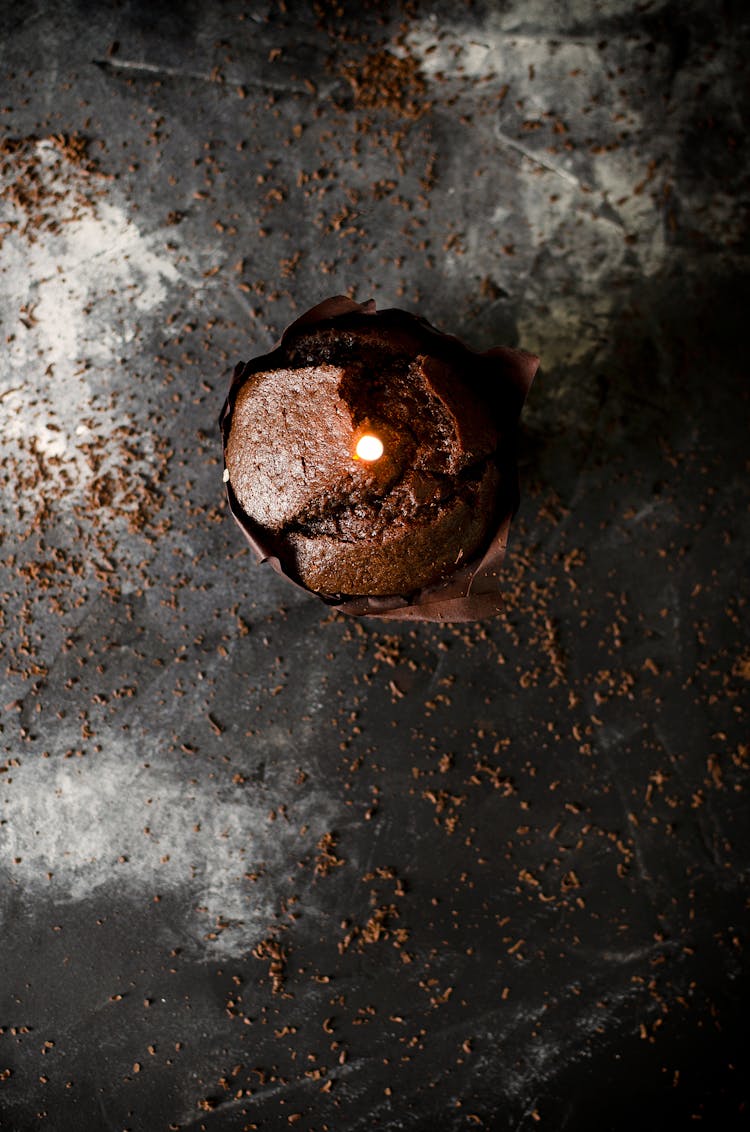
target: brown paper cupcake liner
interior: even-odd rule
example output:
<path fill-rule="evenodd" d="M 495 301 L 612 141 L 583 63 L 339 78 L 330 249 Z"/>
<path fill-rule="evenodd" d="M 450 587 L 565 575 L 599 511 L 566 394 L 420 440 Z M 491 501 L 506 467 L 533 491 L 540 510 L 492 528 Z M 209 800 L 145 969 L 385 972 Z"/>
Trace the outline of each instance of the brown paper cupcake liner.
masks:
<path fill-rule="evenodd" d="M 260 563 L 267 562 L 280 575 L 305 592 L 314 595 L 331 608 L 348 614 L 382 619 L 439 622 L 475 621 L 496 615 L 503 609 L 500 571 L 507 547 L 511 520 L 518 506 L 519 496 L 516 454 L 516 437 L 519 416 L 540 361 L 527 351 L 501 346 L 482 353 L 473 350 L 456 338 L 441 332 L 419 317 L 394 308 L 377 312 L 373 299 L 361 305 L 341 295 L 325 300 L 305 313 L 287 328 L 273 351 L 237 366 L 219 419 L 225 454 L 234 402 L 241 386 L 253 373 L 285 367 L 289 350 L 304 332 L 327 324 L 344 330 L 365 323 L 373 316 L 389 335 L 398 337 L 416 353 L 427 352 L 439 358 L 472 362 L 471 373 L 497 422 L 501 437 L 500 462 L 504 492 L 500 502 L 497 526 L 482 555 L 456 569 L 447 581 L 406 594 L 378 597 L 317 594 L 300 583 L 281 562 L 272 539 L 244 513 L 228 481 L 226 487 L 229 509 Z"/>

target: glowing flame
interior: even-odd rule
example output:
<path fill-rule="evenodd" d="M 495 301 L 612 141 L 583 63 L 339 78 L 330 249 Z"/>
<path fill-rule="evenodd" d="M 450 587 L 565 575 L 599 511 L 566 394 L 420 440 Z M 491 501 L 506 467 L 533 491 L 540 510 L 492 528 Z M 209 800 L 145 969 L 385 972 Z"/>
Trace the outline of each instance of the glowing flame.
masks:
<path fill-rule="evenodd" d="M 383 455 L 384 449 L 383 443 L 377 436 L 370 434 L 365 434 L 358 440 L 355 451 L 357 458 L 369 462 L 377 461 Z"/>

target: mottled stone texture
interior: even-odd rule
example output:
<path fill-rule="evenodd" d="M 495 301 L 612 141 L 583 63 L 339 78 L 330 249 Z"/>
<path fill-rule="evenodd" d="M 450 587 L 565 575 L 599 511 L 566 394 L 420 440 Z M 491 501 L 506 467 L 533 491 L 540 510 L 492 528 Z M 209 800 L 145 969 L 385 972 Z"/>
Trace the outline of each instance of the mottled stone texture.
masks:
<path fill-rule="evenodd" d="M 4 689 L 0 704 L 0 1128 L 21 1132 L 285 1129 L 422 1132 L 742 1127 L 748 1068 L 741 1004 L 747 993 L 747 472 L 747 19 L 740 3 L 512 2 L 333 5 L 4 2 L 1 6 L 0 281 L 5 360 L 0 373 L 0 580 Z M 284 325 L 325 295 L 342 293 L 416 311 L 478 348 L 519 343 L 544 359 L 527 406 L 521 449 L 524 498 L 505 565 L 507 614 L 482 626 L 379 625 L 334 615 L 253 562 L 224 506 L 217 418 L 235 362 L 268 350 Z"/>

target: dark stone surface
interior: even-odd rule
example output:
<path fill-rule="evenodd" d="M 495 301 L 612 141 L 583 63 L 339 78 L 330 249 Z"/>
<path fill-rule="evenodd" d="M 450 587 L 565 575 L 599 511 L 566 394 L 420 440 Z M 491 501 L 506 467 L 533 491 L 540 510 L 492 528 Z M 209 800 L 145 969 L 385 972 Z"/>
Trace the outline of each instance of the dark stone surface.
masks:
<path fill-rule="evenodd" d="M 2 5 L 2 223 L 2 641 L 0 1128 L 27 1131 L 287 1128 L 353 1130 L 740 1128 L 746 1126 L 747 757 L 747 213 L 747 24 L 741 4 L 449 4 L 436 0 L 407 8 L 154 3 Z M 517 343 L 543 356 L 521 438 L 524 496 L 506 566 L 507 616 L 480 626 L 381 626 L 334 615 L 252 562 L 224 508 L 216 419 L 234 363 L 264 350 L 298 311 L 341 291 L 414 310 L 477 347 Z"/>

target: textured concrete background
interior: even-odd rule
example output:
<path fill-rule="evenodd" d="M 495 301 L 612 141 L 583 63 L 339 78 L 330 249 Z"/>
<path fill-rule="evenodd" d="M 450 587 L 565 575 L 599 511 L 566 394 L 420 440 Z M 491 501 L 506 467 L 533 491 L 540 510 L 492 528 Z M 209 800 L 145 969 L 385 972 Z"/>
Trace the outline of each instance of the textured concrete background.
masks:
<path fill-rule="evenodd" d="M 747 1118 L 742 996 L 747 992 L 747 473 L 747 24 L 741 4 L 588 2 L 349 4 L 48 3 L 2 4 L 0 216 L 3 362 L 0 374 L 3 695 L 0 704 L 0 1129 L 30 1130 L 441 1129 L 741 1128 Z M 252 562 L 224 507 L 217 417 L 234 362 L 265 350 L 294 315 L 331 293 L 412 309 L 478 347 L 519 343 L 544 359 L 523 420 L 523 500 L 506 566 L 507 617 L 475 627 L 382 626 L 340 618 Z"/>

